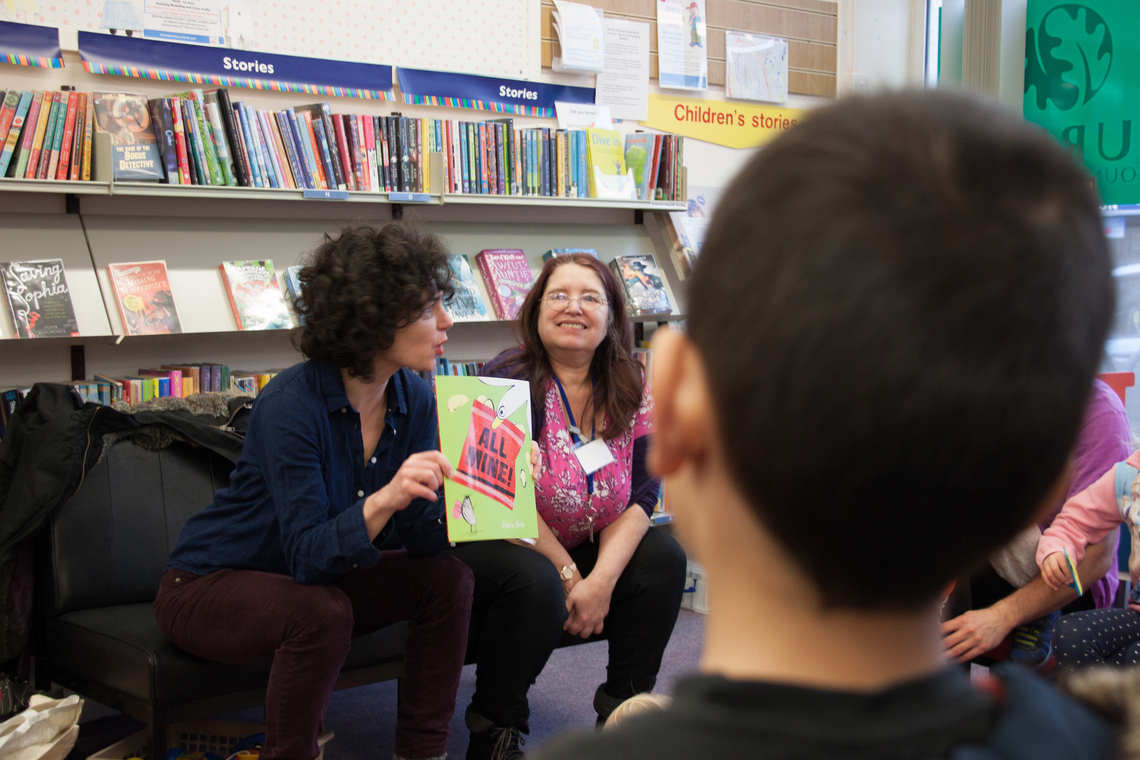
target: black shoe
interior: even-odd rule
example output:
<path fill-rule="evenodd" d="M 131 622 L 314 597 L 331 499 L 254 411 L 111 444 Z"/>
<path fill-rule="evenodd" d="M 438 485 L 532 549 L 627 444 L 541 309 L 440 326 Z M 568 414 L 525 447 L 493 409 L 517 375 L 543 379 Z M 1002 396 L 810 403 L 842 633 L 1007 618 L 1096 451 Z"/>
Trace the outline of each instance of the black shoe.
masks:
<path fill-rule="evenodd" d="M 598 686 L 594 698 L 593 705 L 598 717 L 596 723 L 596 728 L 601 731 L 610 714 L 625 700 L 622 698 L 611 696 L 605 689 L 605 683 Z"/>
<path fill-rule="evenodd" d="M 481 715 L 475 712 L 469 707 L 466 713 L 465 720 L 471 732 L 465 760 L 525 760 L 525 754 L 520 748 L 525 742 L 518 727 L 507 728 L 496 726 Z"/>

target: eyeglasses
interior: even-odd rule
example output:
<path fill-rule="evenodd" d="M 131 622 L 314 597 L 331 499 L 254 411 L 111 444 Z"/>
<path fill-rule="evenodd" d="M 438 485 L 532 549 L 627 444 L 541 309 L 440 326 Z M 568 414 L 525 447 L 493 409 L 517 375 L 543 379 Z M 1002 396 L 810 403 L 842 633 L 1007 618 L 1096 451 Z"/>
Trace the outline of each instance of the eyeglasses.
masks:
<path fill-rule="evenodd" d="M 553 311 L 560 312 L 567 310 L 572 301 L 576 301 L 582 310 L 591 312 L 607 305 L 607 301 L 596 295 L 592 294 L 586 294 L 576 298 L 572 297 L 565 293 L 550 293 L 542 298 Z"/>

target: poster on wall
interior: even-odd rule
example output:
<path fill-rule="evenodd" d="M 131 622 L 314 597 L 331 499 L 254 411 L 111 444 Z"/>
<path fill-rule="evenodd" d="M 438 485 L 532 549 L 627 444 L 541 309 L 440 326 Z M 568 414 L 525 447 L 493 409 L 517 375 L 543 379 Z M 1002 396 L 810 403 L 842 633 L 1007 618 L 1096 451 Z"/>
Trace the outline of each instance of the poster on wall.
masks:
<path fill-rule="evenodd" d="M 1104 205 L 1140 204 L 1140 140 L 1130 134 L 1134 125 L 1140 125 L 1140 8 L 1131 0 L 1105 0 L 1087 5 L 1061 0 L 1028 0 L 1023 110 L 1026 120 L 1039 124 L 1081 158 L 1093 177 Z"/>
<path fill-rule="evenodd" d="M 784 39 L 729 30 L 726 34 L 725 49 L 726 60 L 725 83 L 725 97 L 765 102 L 786 103 L 788 98 L 788 43 Z"/>
<path fill-rule="evenodd" d="M 650 27 L 649 23 L 628 21 L 621 19 L 605 19 L 606 46 L 605 51 L 605 72 L 598 74 L 596 84 L 596 103 L 608 106 L 614 118 L 640 121 L 646 119 L 648 111 Z"/>
<path fill-rule="evenodd" d="M 227 2 L 231 7 L 236 0 L 142 0 L 143 6 L 142 19 L 145 37 L 175 42 L 185 42 L 204 45 L 221 45 L 225 41 L 219 2 Z M 230 7 L 229 16 L 234 16 L 234 10 Z"/>
<path fill-rule="evenodd" d="M 657 0 L 659 86 L 665 88 L 700 90 L 707 90 L 707 31 L 705 19 L 705 0 Z"/>

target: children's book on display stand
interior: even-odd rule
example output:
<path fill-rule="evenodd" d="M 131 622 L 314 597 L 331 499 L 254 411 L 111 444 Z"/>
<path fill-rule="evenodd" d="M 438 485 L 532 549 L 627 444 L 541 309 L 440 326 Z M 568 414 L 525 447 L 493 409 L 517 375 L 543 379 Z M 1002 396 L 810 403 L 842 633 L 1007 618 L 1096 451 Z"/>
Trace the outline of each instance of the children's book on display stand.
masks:
<path fill-rule="evenodd" d="M 437 376 L 435 382 L 441 450 L 452 465 L 452 477 L 444 481 L 447 528 L 450 542 L 459 542 L 514 538 L 537 539 L 537 515 L 530 459 L 531 441 L 530 389 L 527 381 L 479 377 Z"/>

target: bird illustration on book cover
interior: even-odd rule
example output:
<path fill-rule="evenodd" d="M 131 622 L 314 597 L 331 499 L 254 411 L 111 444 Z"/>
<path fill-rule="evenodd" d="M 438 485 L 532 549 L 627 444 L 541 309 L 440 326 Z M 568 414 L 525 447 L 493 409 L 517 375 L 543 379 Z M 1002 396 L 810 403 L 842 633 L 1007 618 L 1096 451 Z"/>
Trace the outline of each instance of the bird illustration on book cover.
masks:
<path fill-rule="evenodd" d="M 448 537 L 453 542 L 515 538 L 537 538 L 537 514 L 534 494 L 533 473 L 529 473 L 531 440 L 530 390 L 528 382 L 496 378 L 439 376 L 435 378 L 441 450 L 452 465 L 452 475 L 444 484 Z"/>

